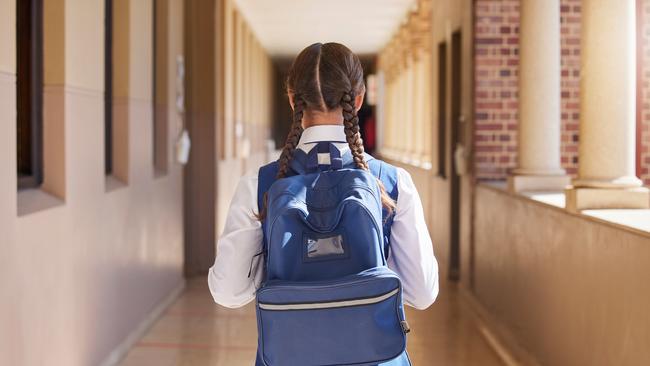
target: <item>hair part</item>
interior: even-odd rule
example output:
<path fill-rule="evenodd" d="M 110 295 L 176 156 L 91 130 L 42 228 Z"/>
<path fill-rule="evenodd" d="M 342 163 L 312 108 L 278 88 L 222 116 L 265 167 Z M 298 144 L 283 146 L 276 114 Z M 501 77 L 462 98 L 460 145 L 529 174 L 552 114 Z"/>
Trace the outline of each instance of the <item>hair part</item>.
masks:
<path fill-rule="evenodd" d="M 289 71 L 286 83 L 287 92 L 293 97 L 293 121 L 278 162 L 279 166 L 277 178 L 285 178 L 289 170 L 290 163 L 303 131 L 302 120 L 306 111 L 316 111 L 327 112 L 340 108 L 343 115 L 345 135 L 356 167 L 367 171 L 369 168 L 364 156 L 364 147 L 360 132 L 359 121 L 355 104 L 355 98 L 365 92 L 365 87 L 361 63 L 357 56 L 348 48 L 340 43 L 315 43 L 304 49 L 295 59 Z M 377 179 L 381 194 L 382 207 L 391 215 L 394 211 L 396 206 L 395 202 L 388 194 L 382 182 Z M 267 197 L 265 193 L 260 213 L 255 215 L 260 221 L 266 217 L 267 205 Z"/>

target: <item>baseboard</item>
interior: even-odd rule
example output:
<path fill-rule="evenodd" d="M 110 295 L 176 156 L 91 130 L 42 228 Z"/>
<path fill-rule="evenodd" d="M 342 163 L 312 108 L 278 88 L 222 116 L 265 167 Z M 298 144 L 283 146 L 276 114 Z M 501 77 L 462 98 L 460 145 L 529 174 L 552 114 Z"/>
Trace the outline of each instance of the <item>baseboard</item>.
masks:
<path fill-rule="evenodd" d="M 486 309 L 467 288 L 461 286 L 461 294 L 470 306 L 476 318 L 480 333 L 506 366 L 540 366 L 539 362 L 526 350 L 517 342 L 515 337 L 510 330 L 493 316 Z"/>
<path fill-rule="evenodd" d="M 135 343 L 136 344 L 154 323 L 163 313 L 178 297 L 185 288 L 186 284 L 185 278 L 160 302 L 154 308 L 138 325 L 104 360 L 99 366 L 115 366 L 123 359 Z"/>

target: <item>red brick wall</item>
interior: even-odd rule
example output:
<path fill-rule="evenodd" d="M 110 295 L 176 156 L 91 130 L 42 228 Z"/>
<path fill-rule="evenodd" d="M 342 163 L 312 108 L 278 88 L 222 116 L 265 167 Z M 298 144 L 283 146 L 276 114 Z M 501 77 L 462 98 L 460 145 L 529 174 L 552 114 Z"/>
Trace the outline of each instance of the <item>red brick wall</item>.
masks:
<path fill-rule="evenodd" d="M 641 179 L 643 179 L 646 185 L 650 185 L 650 93 L 650 0 L 644 0 L 642 7 L 642 36 L 643 34 L 642 43 L 643 61 L 641 66 L 643 70 L 641 74 L 642 89 L 641 118 L 641 124 L 640 131 L 641 143 L 640 156 L 639 154 L 641 168 L 639 174 Z"/>
<path fill-rule="evenodd" d="M 516 149 L 517 141 L 518 102 L 517 98 L 519 0 L 476 0 L 475 19 L 475 123 L 475 157 L 477 177 L 481 179 L 504 179 L 510 169 L 516 167 L 517 153 Z M 561 0 L 561 163 L 568 173 L 575 176 L 578 164 L 579 118 L 579 96 L 581 0 Z M 650 184 L 650 102 L 644 102 L 642 112 L 643 121 L 642 136 L 644 144 L 641 150 L 642 174 L 646 182 Z M 644 42 L 644 65 L 646 70 L 643 74 L 644 88 L 644 100 L 650 99 L 650 0 L 644 0 L 644 31 L 646 35 Z"/>
<path fill-rule="evenodd" d="M 507 174 L 508 170 L 516 166 L 518 106 L 518 50 L 519 0 L 477 0 L 475 12 L 475 142 L 474 148 L 477 177 L 487 179 L 503 179 Z"/>
<path fill-rule="evenodd" d="M 561 0 L 561 17 L 560 21 L 561 31 L 561 153 L 562 167 L 572 176 L 576 176 L 578 163 L 579 119 L 580 106 L 579 102 L 580 74 L 580 35 L 581 29 L 580 0 Z"/>

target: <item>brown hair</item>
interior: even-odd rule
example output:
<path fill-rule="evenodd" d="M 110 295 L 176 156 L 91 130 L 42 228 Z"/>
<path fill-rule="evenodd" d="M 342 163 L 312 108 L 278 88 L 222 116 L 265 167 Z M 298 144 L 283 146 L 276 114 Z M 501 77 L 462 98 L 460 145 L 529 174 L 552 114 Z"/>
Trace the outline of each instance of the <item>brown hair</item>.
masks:
<path fill-rule="evenodd" d="M 294 106 L 293 121 L 279 160 L 279 166 L 277 178 L 285 177 L 289 169 L 289 165 L 303 131 L 302 122 L 304 112 L 312 110 L 327 112 L 341 108 L 344 121 L 345 134 L 356 166 L 364 170 L 369 170 L 366 160 L 365 162 L 363 141 L 360 134 L 359 121 L 355 107 L 355 97 L 365 93 L 363 71 L 359 58 L 349 49 L 340 43 L 315 43 L 304 49 L 295 59 L 289 71 L 286 82 L 287 92 L 293 96 Z M 395 203 L 387 193 L 381 181 L 377 179 L 381 193 L 382 205 L 391 215 L 395 208 Z M 262 220 L 266 215 L 266 206 L 267 200 L 265 193 L 264 206 L 257 217 Z"/>

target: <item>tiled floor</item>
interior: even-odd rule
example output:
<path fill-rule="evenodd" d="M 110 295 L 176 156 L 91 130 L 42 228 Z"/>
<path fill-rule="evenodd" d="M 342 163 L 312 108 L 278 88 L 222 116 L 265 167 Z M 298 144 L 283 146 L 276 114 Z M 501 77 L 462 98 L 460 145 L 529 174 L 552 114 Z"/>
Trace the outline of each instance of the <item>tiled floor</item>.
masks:
<path fill-rule="evenodd" d="M 193 366 L 198 365 L 225 366 L 253 366 L 256 347 L 256 323 L 253 305 L 237 310 L 226 309 L 213 303 L 205 280 L 200 278 L 189 281 L 185 292 L 163 315 L 148 332 L 131 350 L 121 365 L 126 366 Z M 446 285 L 434 305 L 425 311 L 407 310 L 407 317 L 412 330 L 408 340 L 408 350 L 414 365 L 421 366 L 437 365 L 450 366 L 494 366 L 503 364 L 481 335 L 472 312 L 453 285 Z"/>

